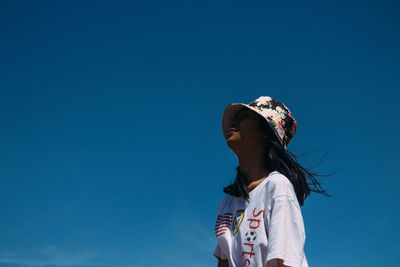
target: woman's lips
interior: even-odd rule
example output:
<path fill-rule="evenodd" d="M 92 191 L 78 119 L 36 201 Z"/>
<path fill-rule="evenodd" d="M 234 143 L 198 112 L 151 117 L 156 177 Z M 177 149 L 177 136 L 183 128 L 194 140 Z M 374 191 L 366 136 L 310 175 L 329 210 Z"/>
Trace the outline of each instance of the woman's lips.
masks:
<path fill-rule="evenodd" d="M 238 130 L 236 129 L 232 127 L 232 128 L 229 129 L 227 135 L 228 133 L 228 137 L 229 136 Z"/>

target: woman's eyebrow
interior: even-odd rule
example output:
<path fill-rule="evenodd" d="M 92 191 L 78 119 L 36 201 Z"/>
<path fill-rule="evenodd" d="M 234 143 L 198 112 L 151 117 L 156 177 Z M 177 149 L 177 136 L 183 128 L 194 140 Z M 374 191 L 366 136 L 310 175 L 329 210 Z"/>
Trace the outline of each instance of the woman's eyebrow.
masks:
<path fill-rule="evenodd" d="M 244 116 L 248 116 L 250 114 L 246 113 L 242 113 L 244 112 L 241 113 L 236 115 L 234 118 L 237 119 Z"/>

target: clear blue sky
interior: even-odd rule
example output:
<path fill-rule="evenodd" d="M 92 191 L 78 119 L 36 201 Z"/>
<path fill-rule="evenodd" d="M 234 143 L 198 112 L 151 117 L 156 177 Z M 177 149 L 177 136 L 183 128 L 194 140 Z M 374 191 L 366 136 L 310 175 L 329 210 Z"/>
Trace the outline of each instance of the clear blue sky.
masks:
<path fill-rule="evenodd" d="M 248 103 L 262 95 L 274 97 L 287 105 L 298 122 L 297 133 L 287 148 L 297 155 L 316 149 L 299 161 L 306 167 L 313 167 L 328 153 L 314 171 L 325 174 L 337 171 L 336 175 L 318 178 L 333 198 L 312 194 L 302 207 L 307 236 L 305 248 L 310 266 L 398 266 L 400 211 L 398 162 L 399 141 L 400 35 L 400 4 L 393 1 L 234 1 L 149 1 L 2 1 L 0 5 L 0 267 L 45 267 L 216 266 L 216 260 L 212 255 L 216 242 L 213 231 L 217 204 L 224 196 L 222 188 L 234 180 L 237 158 L 226 145 L 221 131 L 221 118 L 225 106 L 234 102 Z"/>

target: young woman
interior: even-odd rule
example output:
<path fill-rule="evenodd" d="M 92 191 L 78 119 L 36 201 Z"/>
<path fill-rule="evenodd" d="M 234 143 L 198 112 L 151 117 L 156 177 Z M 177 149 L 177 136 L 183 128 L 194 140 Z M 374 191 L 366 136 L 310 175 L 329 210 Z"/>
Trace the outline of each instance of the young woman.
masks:
<path fill-rule="evenodd" d="M 304 201 L 311 191 L 322 193 L 329 196 L 322 188 L 311 172 L 303 168 L 292 158 L 292 154 L 286 148 L 296 132 L 297 123 L 288 108 L 282 103 L 267 96 L 262 96 L 248 104 L 238 103 L 228 105 L 224 112 L 222 122 L 223 133 L 228 147 L 238 156 L 239 164 L 236 168 L 237 174 L 234 183 L 224 188 L 226 195 L 218 204 L 215 231 L 218 243 L 213 255 L 218 259 L 218 267 L 260 266 L 265 267 L 307 267 L 308 263 L 304 253 L 305 231 L 301 210 Z M 315 188 L 311 189 L 306 180 L 307 175 Z"/>

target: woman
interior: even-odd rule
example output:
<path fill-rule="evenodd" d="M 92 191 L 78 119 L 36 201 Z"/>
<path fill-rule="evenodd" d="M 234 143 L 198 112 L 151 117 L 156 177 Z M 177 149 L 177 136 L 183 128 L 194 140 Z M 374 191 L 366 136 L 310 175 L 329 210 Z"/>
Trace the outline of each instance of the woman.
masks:
<path fill-rule="evenodd" d="M 227 195 L 218 204 L 215 231 L 218 243 L 213 255 L 218 259 L 218 266 L 236 267 L 241 266 L 286 267 L 308 267 L 307 259 L 304 253 L 305 231 L 301 210 L 304 201 L 311 191 L 322 193 L 329 196 L 320 186 L 318 182 L 309 171 L 300 166 L 290 155 L 294 155 L 285 149 L 296 132 L 297 123 L 288 108 L 282 103 L 267 96 L 262 96 L 248 104 L 238 103 L 228 105 L 224 112 L 222 122 L 223 133 L 227 144 L 238 157 L 239 163 L 235 182 L 223 189 Z M 310 189 L 306 181 L 305 175 L 309 176 L 314 188 Z"/>

